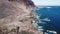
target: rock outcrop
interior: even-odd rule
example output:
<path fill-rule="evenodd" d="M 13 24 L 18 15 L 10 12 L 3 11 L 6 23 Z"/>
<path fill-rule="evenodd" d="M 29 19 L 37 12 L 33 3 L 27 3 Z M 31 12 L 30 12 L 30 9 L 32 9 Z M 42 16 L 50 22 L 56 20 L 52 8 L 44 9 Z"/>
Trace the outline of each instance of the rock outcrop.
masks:
<path fill-rule="evenodd" d="M 34 18 L 36 14 L 32 11 L 36 9 L 36 8 L 34 4 L 31 0 L 0 0 L 0 34 L 36 34 L 40 33 L 41 34 L 39 31 L 34 28 L 34 23 L 37 21 L 37 18 Z M 35 22 L 33 22 L 34 20 Z"/>

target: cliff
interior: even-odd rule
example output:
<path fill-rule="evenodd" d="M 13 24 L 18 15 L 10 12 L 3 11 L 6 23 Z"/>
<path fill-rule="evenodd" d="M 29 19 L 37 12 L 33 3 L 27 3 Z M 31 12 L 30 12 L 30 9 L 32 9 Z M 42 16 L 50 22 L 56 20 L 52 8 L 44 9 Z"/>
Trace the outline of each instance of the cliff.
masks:
<path fill-rule="evenodd" d="M 36 14 L 32 11 L 36 9 L 35 5 L 34 4 L 31 0 L 0 0 L 0 34 L 38 34 L 40 32 L 34 28 L 34 23 L 36 22 L 37 18 L 34 18 L 34 17 Z M 35 22 L 33 22 L 34 20 Z"/>

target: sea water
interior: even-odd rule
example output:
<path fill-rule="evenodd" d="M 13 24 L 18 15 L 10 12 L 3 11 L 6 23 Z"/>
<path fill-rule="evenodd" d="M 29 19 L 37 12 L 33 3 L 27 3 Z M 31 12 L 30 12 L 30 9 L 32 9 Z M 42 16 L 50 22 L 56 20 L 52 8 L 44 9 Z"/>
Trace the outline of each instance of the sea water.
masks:
<path fill-rule="evenodd" d="M 39 18 L 39 22 L 36 24 L 38 24 L 37 29 L 41 28 L 39 29 L 43 31 L 44 29 L 44 32 L 46 32 L 46 34 L 47 34 L 47 31 L 52 32 L 56 31 L 54 32 L 56 33 L 57 31 L 57 34 L 60 34 L 60 6 L 46 6 L 48 7 L 40 8 L 34 12 L 37 12 L 35 13 L 39 16 L 38 20 Z"/>

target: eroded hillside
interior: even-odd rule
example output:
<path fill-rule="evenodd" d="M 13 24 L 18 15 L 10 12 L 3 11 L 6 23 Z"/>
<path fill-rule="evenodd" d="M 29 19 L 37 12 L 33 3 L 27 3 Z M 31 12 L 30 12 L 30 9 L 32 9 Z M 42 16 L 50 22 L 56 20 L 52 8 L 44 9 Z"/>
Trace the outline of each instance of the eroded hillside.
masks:
<path fill-rule="evenodd" d="M 35 13 L 32 11 L 36 9 L 35 5 L 34 4 L 31 0 L 0 0 L 0 34 L 38 34 L 40 32 L 34 28 L 34 22 L 35 24 L 38 19 L 37 18 L 33 18 L 35 17 Z"/>

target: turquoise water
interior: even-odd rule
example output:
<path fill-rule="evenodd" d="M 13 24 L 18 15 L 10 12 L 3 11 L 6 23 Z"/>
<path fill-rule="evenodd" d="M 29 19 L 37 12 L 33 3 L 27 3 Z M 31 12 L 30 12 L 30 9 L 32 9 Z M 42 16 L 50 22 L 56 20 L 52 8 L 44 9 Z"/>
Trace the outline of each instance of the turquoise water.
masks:
<path fill-rule="evenodd" d="M 38 18 L 43 19 L 47 18 L 51 20 L 49 21 L 44 21 L 42 22 L 46 22 L 45 27 L 43 27 L 47 30 L 51 30 L 55 31 L 59 34 L 60 34 L 60 6 L 47 6 L 49 7 L 41 8 L 35 11 L 37 14 L 37 15 L 41 16 Z M 38 25 L 40 25 L 39 22 Z"/>

